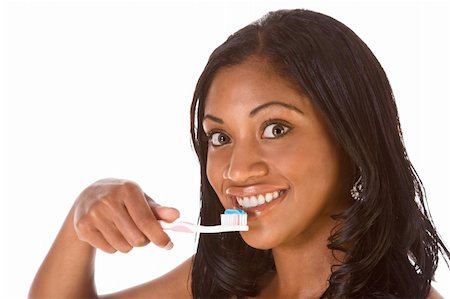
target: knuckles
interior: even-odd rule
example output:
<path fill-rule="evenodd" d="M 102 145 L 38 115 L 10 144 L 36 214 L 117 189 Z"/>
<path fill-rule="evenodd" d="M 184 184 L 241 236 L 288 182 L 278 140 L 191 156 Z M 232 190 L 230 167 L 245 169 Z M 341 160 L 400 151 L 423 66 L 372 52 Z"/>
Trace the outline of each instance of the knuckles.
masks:
<path fill-rule="evenodd" d="M 121 183 L 116 185 L 113 189 L 112 191 L 117 194 L 120 199 L 121 197 L 124 201 L 127 200 L 134 199 L 138 197 L 142 197 L 143 193 L 140 187 L 135 183 L 131 181 L 122 181 Z"/>
<path fill-rule="evenodd" d="M 86 237 L 92 235 L 96 229 L 91 220 L 92 219 L 86 218 L 88 217 L 84 217 L 80 219 L 75 224 L 76 231 L 77 231 L 79 236 L 82 237 Z"/>
<path fill-rule="evenodd" d="M 129 236 L 128 241 L 117 243 L 113 245 L 109 244 L 101 244 L 106 240 L 103 229 L 106 225 L 113 225 L 118 222 L 123 212 L 124 207 L 134 204 L 135 201 L 141 199 L 146 200 L 145 195 L 141 189 L 136 183 L 127 180 L 109 179 L 105 179 L 96 182 L 84 190 L 77 200 L 74 224 L 75 230 L 79 239 L 88 243 L 95 247 L 93 244 L 97 244 L 99 249 L 110 254 L 117 252 L 128 253 L 135 247 L 139 247 L 147 245 L 150 241 L 160 246 L 165 245 L 167 241 L 164 235 L 156 234 L 155 240 L 150 240 L 144 234 L 140 235 Z M 136 226 L 140 229 L 145 228 L 149 228 L 153 231 L 158 222 L 148 217 L 141 217 L 134 220 Z"/>

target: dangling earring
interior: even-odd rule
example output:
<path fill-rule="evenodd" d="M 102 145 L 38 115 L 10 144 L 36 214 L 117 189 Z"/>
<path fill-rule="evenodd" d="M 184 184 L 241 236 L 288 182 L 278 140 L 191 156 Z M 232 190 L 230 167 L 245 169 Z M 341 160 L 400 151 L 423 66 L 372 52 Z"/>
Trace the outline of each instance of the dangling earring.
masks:
<path fill-rule="evenodd" d="M 362 195 L 363 187 L 362 180 L 362 176 L 359 176 L 358 180 L 357 180 L 353 186 L 350 191 L 351 197 L 356 201 L 362 201 L 363 199 Z"/>

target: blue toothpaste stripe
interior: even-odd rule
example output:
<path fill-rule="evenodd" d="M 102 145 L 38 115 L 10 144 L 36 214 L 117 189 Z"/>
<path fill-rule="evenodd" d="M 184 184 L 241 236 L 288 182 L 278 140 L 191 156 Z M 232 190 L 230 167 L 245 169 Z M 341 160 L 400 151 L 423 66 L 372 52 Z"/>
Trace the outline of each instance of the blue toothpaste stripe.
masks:
<path fill-rule="evenodd" d="M 246 214 L 246 212 L 242 210 L 238 209 L 226 209 L 224 213 L 225 214 Z"/>

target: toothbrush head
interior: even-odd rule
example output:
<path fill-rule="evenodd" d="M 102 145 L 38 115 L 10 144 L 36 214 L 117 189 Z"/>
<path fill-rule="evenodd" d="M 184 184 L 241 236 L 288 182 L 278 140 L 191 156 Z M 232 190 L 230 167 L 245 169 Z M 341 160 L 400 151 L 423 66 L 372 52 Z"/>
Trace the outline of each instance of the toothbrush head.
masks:
<path fill-rule="evenodd" d="M 225 214 L 221 214 L 221 225 L 229 225 L 238 226 L 242 225 L 243 226 L 247 226 L 247 215 L 243 210 L 235 209 L 226 209 L 224 213 Z"/>

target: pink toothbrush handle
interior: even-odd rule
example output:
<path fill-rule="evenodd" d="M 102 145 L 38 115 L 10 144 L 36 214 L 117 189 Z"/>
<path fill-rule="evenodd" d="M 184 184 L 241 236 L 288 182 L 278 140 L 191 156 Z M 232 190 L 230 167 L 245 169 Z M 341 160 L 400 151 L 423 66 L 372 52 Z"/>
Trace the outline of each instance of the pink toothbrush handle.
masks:
<path fill-rule="evenodd" d="M 193 227 L 195 227 L 195 225 L 191 223 L 185 222 L 179 222 L 169 223 L 161 221 L 159 222 L 164 230 L 169 230 L 179 232 L 190 233 L 194 233 Z"/>
<path fill-rule="evenodd" d="M 178 232 L 193 233 L 217 233 L 226 232 L 245 231 L 249 231 L 249 227 L 246 225 L 217 225 L 207 226 L 197 225 L 187 222 L 180 222 L 168 223 L 161 221 L 159 222 L 164 230 L 170 230 Z"/>

